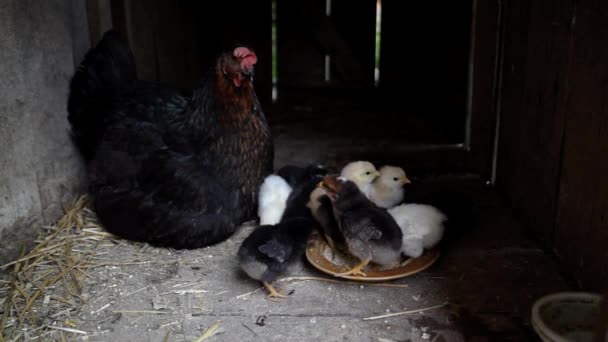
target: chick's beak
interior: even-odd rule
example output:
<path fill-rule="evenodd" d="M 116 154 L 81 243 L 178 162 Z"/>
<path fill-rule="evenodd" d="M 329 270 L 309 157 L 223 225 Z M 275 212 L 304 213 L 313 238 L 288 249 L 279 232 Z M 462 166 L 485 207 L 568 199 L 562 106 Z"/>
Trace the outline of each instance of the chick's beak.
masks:
<path fill-rule="evenodd" d="M 331 177 L 323 177 L 323 180 L 317 185 L 324 190 L 329 194 L 332 194 L 337 192 L 337 186 L 336 179 Z"/>
<path fill-rule="evenodd" d="M 407 177 L 403 177 L 402 181 L 404 185 L 405 184 L 411 184 L 411 180 L 408 178 Z"/>
<path fill-rule="evenodd" d="M 373 171 L 372 174 L 374 177 L 375 178 L 380 176 L 380 175 L 379 171 L 375 170 L 377 171 Z"/>

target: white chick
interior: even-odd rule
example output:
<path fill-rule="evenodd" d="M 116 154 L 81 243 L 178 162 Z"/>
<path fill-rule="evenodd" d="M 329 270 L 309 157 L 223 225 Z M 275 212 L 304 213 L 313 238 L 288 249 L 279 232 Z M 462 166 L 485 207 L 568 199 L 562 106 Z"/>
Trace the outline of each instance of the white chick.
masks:
<path fill-rule="evenodd" d="M 382 167 L 379 171 L 380 176 L 373 182 L 370 196 L 369 197 L 372 202 L 378 206 L 384 208 L 391 208 L 402 202 L 404 197 L 404 185 L 411 183 L 403 169 L 399 167 L 386 165 Z"/>
<path fill-rule="evenodd" d="M 260 225 L 273 225 L 279 223 L 286 208 L 287 200 L 292 190 L 291 186 L 281 177 L 276 175 L 269 175 L 264 180 L 259 190 L 258 205 L 258 215 L 260 219 Z"/>
<path fill-rule="evenodd" d="M 365 161 L 357 161 L 347 164 L 342 170 L 340 176 L 354 182 L 362 193 L 369 198 L 372 190 L 372 182 L 380 175 L 373 164 L 369 162 Z"/>
<path fill-rule="evenodd" d="M 411 258 L 416 258 L 422 255 L 425 249 L 433 248 L 442 238 L 444 231 L 444 222 L 448 219 L 443 213 L 433 206 L 421 204 L 403 204 L 388 210 L 389 214 L 393 217 L 401 229 L 403 234 L 402 253 Z"/>

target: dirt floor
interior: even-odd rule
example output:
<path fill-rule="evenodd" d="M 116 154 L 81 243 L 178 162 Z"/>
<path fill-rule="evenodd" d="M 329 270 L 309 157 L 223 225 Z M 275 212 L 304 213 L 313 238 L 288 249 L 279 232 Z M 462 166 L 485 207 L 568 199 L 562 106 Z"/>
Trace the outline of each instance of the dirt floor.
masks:
<path fill-rule="evenodd" d="M 302 279 L 297 277 L 314 276 L 335 280 L 311 267 L 305 259 L 295 263 L 282 281 L 277 282 L 278 288 L 290 295 L 288 299 L 269 299 L 259 283 L 247 278 L 238 268 L 235 256 L 239 244 L 253 228 L 253 224 L 244 225 L 235 236 L 218 245 L 198 250 L 178 251 L 157 248 L 112 238 L 99 231 L 94 233 L 98 238 L 84 244 L 74 242 L 70 252 L 74 255 L 89 255 L 91 259 L 78 286 L 65 282 L 58 282 L 44 289 L 30 308 L 37 317 L 33 326 L 26 315 L 22 326 L 14 314 L 3 323 L 5 340 L 38 340 L 127 341 L 228 341 L 529 341 L 537 340 L 529 324 L 530 303 L 543 294 L 568 288 L 553 259 L 534 244 L 490 190 L 481 190 L 475 200 L 473 228 L 444 248 L 438 261 L 426 271 L 389 283 L 407 285 L 407 287 L 389 287 Z M 10 299 L 19 295 L 6 285 L 0 295 L 5 312 Z M 33 281 L 22 286 L 30 295 L 37 285 Z M 10 284 L 12 268 L 5 271 L 4 285 Z M 408 313 L 379 318 L 373 317 L 404 312 Z"/>

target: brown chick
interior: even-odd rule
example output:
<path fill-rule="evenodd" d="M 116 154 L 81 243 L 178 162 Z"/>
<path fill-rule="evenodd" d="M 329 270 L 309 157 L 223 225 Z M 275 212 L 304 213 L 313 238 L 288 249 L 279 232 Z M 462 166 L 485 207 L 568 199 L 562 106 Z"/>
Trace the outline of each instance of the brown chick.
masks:
<path fill-rule="evenodd" d="M 362 269 L 371 262 L 385 266 L 398 264 L 401 257 L 402 234 L 401 230 L 395 221 L 386 210 L 378 207 L 374 204 L 362 193 L 354 182 L 341 177 L 325 176 L 319 186 L 324 189 L 332 202 L 334 215 L 340 231 L 344 237 L 348 251 L 361 262 L 349 270 L 335 276 L 358 275 L 366 276 Z"/>
<path fill-rule="evenodd" d="M 401 203 L 404 197 L 404 185 L 411 183 L 403 169 L 399 167 L 386 165 L 379 169 L 380 176 L 373 182 L 369 198 L 376 205 L 383 208 L 391 208 Z"/>
<path fill-rule="evenodd" d="M 319 225 L 323 233 L 328 244 L 332 250 L 344 249 L 344 239 L 338 228 L 338 226 L 333 213 L 333 208 L 330 200 L 323 188 L 317 187 L 310 193 L 309 200 L 306 206 L 309 208 L 312 215 Z"/>

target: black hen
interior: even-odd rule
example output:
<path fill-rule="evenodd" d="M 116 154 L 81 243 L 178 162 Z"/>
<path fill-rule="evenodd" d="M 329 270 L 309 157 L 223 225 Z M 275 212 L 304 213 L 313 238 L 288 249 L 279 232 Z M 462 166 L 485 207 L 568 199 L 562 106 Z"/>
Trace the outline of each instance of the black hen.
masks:
<path fill-rule="evenodd" d="M 255 192 L 264 176 L 272 171 L 273 149 L 270 131 L 252 85 L 253 66 L 258 59 L 250 49 L 242 48 L 222 54 L 191 97 L 185 97 L 169 86 L 137 80 L 133 56 L 116 34 L 110 30 L 86 56 L 71 81 L 68 109 L 74 140 L 89 164 L 90 189 L 98 216 L 108 231 L 125 238 L 173 248 L 195 248 L 219 242 L 233 234 L 239 223 L 252 218 L 255 212 Z"/>

